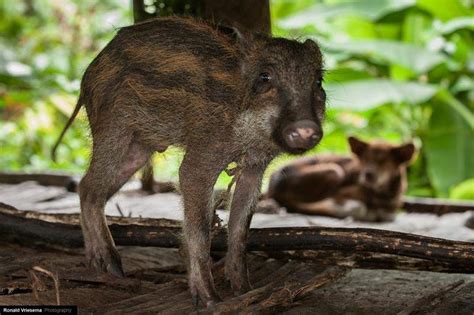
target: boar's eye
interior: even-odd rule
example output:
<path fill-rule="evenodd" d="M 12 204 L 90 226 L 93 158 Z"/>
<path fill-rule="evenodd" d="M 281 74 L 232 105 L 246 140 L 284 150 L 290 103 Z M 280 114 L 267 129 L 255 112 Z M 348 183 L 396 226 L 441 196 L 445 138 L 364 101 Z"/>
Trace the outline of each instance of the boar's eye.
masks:
<path fill-rule="evenodd" d="M 259 78 L 262 82 L 269 82 L 272 78 L 270 74 L 266 72 L 262 72 L 264 73 L 260 73 Z"/>
<path fill-rule="evenodd" d="M 272 84 L 270 84 L 270 83 L 272 79 L 272 75 L 268 72 L 264 72 L 260 73 L 258 78 L 255 82 L 254 86 L 253 87 L 253 92 L 258 93 L 258 94 L 265 93 L 271 89 L 272 88 Z"/>

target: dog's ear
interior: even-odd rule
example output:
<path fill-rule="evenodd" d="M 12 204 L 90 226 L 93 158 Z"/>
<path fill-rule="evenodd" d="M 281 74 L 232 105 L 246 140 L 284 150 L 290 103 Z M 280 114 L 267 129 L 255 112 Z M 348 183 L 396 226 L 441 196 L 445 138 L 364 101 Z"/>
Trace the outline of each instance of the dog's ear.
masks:
<path fill-rule="evenodd" d="M 348 139 L 349 144 L 352 152 L 358 156 L 360 156 L 366 151 L 369 146 L 369 144 L 353 136 L 350 136 Z"/>
<path fill-rule="evenodd" d="M 415 152 L 415 147 L 413 143 L 409 143 L 396 147 L 395 147 L 391 149 L 391 153 L 395 160 L 396 161 L 401 164 L 407 163 L 411 161 Z"/>

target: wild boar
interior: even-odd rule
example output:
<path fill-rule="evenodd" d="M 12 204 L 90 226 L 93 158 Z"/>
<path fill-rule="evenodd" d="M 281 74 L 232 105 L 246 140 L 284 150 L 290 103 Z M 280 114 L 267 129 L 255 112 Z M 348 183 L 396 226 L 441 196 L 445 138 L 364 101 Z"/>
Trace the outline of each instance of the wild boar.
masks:
<path fill-rule="evenodd" d="M 311 40 L 301 42 L 259 34 L 242 33 L 233 28 L 219 27 L 192 18 L 168 17 L 153 20 L 120 29 L 116 35 L 91 63 L 83 76 L 80 95 L 76 108 L 65 129 L 69 126 L 82 104 L 86 108 L 92 134 L 93 146 L 90 165 L 80 184 L 81 220 L 87 259 L 95 268 L 123 276 L 120 256 L 116 249 L 104 215 L 104 204 L 156 151 L 163 152 L 171 145 L 183 148 L 185 153 L 179 172 L 180 189 L 183 196 L 184 210 L 183 239 L 187 254 L 189 286 L 195 304 L 200 299 L 207 306 L 220 300 L 213 283 L 210 257 L 211 199 L 214 185 L 219 174 L 232 162 L 237 162 L 240 172 L 233 198 L 228 226 L 228 249 L 225 271 L 234 291 L 240 293 L 250 288 L 245 257 L 246 240 L 252 214 L 258 198 L 263 172 L 270 161 L 281 152 L 301 153 L 315 146 L 322 137 L 321 123 L 324 116 L 326 95 L 322 87 L 323 74 L 322 55 L 317 44 Z"/>
<path fill-rule="evenodd" d="M 271 175 L 269 191 L 267 197 L 272 198 L 291 212 L 325 215 L 343 218 L 350 216 L 362 221 L 391 221 L 397 208 L 401 207 L 403 194 L 407 188 L 406 169 L 415 152 L 415 147 L 412 142 L 397 146 L 382 141 L 366 142 L 350 136 L 349 143 L 354 156 L 333 155 L 320 155 L 298 159 Z"/>

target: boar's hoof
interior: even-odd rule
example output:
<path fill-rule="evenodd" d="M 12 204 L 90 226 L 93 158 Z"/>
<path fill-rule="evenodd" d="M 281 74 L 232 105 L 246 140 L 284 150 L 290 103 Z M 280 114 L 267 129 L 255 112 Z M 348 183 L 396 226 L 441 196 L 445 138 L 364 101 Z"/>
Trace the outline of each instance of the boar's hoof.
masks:
<path fill-rule="evenodd" d="M 199 297 L 197 293 L 192 293 L 191 299 L 193 306 L 197 307 L 199 302 Z"/>
<path fill-rule="evenodd" d="M 243 294 L 244 294 L 252 289 L 250 284 L 248 280 L 246 279 L 241 279 L 243 280 L 235 281 L 231 281 L 231 284 L 232 290 L 235 296 L 239 296 Z"/>
<path fill-rule="evenodd" d="M 95 270 L 109 273 L 118 277 L 125 277 L 122 266 L 121 259 L 119 254 L 115 248 L 112 249 L 96 250 L 94 252 L 86 254 L 87 259 L 89 263 L 89 266 L 94 268 Z"/>
<path fill-rule="evenodd" d="M 233 270 L 228 266 L 227 265 L 226 276 L 227 278 L 230 282 L 232 290 L 233 291 L 235 296 L 238 296 L 243 294 L 251 290 L 252 289 L 250 283 L 248 279 L 247 272 L 243 271 L 239 272 L 240 271 Z"/>
<path fill-rule="evenodd" d="M 207 296 L 206 298 L 200 297 L 200 296 L 197 290 L 195 290 L 191 289 L 191 300 L 194 307 L 197 307 L 199 303 L 199 300 L 201 300 L 203 304 L 204 305 L 209 308 L 210 307 L 211 307 L 222 301 L 217 295 L 215 296 Z"/>

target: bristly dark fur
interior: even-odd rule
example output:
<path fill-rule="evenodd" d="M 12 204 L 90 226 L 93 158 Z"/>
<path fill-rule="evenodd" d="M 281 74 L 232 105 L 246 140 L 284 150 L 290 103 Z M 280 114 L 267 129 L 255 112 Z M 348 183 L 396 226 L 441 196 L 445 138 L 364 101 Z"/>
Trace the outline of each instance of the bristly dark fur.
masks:
<path fill-rule="evenodd" d="M 268 163 L 281 151 L 291 151 L 282 138 L 283 130 L 311 132 L 314 137 L 307 136 L 305 147 L 315 146 L 322 134 L 321 123 L 324 116 L 325 95 L 320 83 L 322 79 L 322 55 L 317 45 L 309 40 L 304 43 L 254 34 L 243 34 L 236 30 L 214 26 L 192 18 L 167 17 L 122 28 L 85 71 L 81 86 L 81 94 L 74 114 L 66 127 L 70 125 L 82 104 L 86 107 L 93 138 L 93 152 L 89 169 L 80 184 L 81 214 L 87 259 L 97 268 L 122 275 L 121 262 L 108 229 L 103 209 L 106 202 L 155 151 L 164 151 L 170 145 L 181 146 L 186 152 L 179 174 L 185 212 L 184 240 L 188 254 L 189 285 L 193 297 L 199 296 L 204 303 L 210 304 L 219 300 L 212 281 L 209 252 L 212 190 L 219 173 L 231 162 L 238 162 L 240 170 L 232 204 L 229 225 L 229 253 L 226 260 L 226 273 L 235 291 L 242 292 L 249 289 L 245 258 L 245 243 L 252 213 L 258 198 L 262 175 Z"/>

